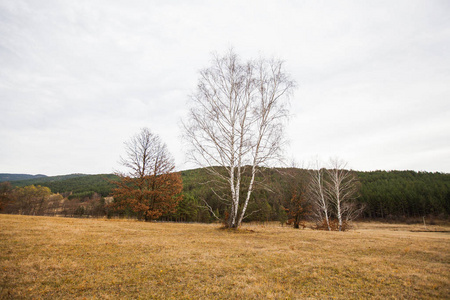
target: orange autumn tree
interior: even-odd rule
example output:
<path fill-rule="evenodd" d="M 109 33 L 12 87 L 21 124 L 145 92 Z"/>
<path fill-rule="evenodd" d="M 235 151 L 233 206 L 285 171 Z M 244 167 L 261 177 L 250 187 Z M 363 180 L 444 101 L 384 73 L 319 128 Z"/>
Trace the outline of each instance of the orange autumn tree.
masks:
<path fill-rule="evenodd" d="M 288 216 L 288 220 L 287 224 L 289 225 L 293 224 L 294 228 L 300 228 L 301 225 L 305 229 L 305 219 L 309 214 L 310 210 L 310 206 L 304 192 L 300 190 L 295 189 L 289 202 L 287 210 Z"/>
<path fill-rule="evenodd" d="M 159 136 L 154 134 L 147 128 L 143 128 L 140 133 L 131 138 L 129 141 L 125 142 L 126 154 L 126 158 L 121 158 L 121 164 L 129 169 L 129 173 L 116 173 L 121 178 L 116 183 L 117 187 L 113 191 L 113 196 L 114 200 L 110 205 L 111 209 L 119 211 L 130 210 L 136 213 L 139 218 L 148 221 L 155 220 L 164 214 L 176 211 L 177 205 L 182 198 L 182 181 L 180 173 L 174 172 L 175 166 L 174 161 L 166 146 L 161 140 Z"/>

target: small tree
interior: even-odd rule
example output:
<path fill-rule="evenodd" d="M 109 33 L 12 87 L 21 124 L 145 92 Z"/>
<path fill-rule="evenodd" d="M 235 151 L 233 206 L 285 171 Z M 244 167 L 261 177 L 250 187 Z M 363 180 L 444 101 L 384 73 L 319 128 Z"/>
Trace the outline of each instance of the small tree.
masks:
<path fill-rule="evenodd" d="M 0 211 L 3 211 L 8 203 L 11 201 L 13 188 L 9 182 L 1 182 L 0 185 Z"/>
<path fill-rule="evenodd" d="M 113 191 L 114 200 L 110 207 L 116 210 L 130 210 L 137 214 L 139 218 L 143 218 L 147 221 L 153 220 L 158 218 L 165 213 L 174 212 L 178 203 L 182 198 L 182 179 L 179 173 L 174 172 L 175 167 L 173 159 L 166 146 L 161 140 L 158 135 L 153 134 L 149 129 L 143 128 L 140 133 L 131 138 L 125 145 L 127 156 L 121 159 L 121 163 L 130 170 L 128 173 L 118 173 L 120 180 L 116 182 L 117 186 Z"/>
<path fill-rule="evenodd" d="M 310 210 L 310 206 L 304 192 L 295 190 L 290 200 L 288 208 L 288 225 L 292 224 L 294 228 L 300 228 L 300 226 L 305 227 L 305 222 L 306 218 L 309 214 Z"/>
<path fill-rule="evenodd" d="M 288 217 L 287 210 L 284 206 L 280 206 L 277 214 L 278 218 L 278 220 L 283 227 L 289 219 Z"/>

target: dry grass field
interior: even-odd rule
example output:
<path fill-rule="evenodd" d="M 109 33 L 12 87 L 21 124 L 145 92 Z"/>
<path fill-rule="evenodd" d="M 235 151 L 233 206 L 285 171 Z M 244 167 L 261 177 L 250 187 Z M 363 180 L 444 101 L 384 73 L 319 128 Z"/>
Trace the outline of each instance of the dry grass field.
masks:
<path fill-rule="evenodd" d="M 450 297 L 450 228 L 445 226 L 428 226 L 425 231 L 423 225 L 393 225 L 370 223 L 358 223 L 352 230 L 342 233 L 295 229 L 277 226 L 248 225 L 238 232 L 219 229 L 219 225 L 154 223 L 120 220 L 77 219 L 0 215 L 0 299 L 216 299 L 364 299 L 368 298 L 381 299 L 445 299 Z"/>

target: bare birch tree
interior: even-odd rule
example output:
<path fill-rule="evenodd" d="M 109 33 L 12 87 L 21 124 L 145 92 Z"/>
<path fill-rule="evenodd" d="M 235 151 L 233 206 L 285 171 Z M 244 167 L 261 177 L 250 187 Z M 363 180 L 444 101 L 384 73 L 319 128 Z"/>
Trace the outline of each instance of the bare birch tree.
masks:
<path fill-rule="evenodd" d="M 341 231 L 345 230 L 345 224 L 350 221 L 358 217 L 364 209 L 364 206 L 357 204 L 356 199 L 358 192 L 359 183 L 353 171 L 346 169 L 347 164 L 342 160 L 335 158 L 330 160 L 329 169 L 321 168 L 320 163 L 317 159 L 313 168 L 310 172 L 310 179 L 308 189 L 308 193 L 310 200 L 313 204 L 313 209 L 317 221 L 322 223 L 321 227 L 325 227 L 329 230 L 337 230 Z M 337 220 L 337 227 L 332 220 Z"/>
<path fill-rule="evenodd" d="M 344 221 L 348 221 L 357 216 L 357 212 L 358 210 L 354 201 L 357 195 L 357 179 L 351 170 L 346 170 L 347 163 L 340 159 L 336 158 L 330 160 L 330 167 L 327 171 L 328 179 L 326 183 L 326 193 L 335 210 L 334 212 L 338 221 L 338 230 L 341 231 L 343 230 Z"/>
<path fill-rule="evenodd" d="M 188 120 L 183 123 L 186 140 L 190 146 L 188 155 L 191 160 L 202 167 L 206 167 L 211 174 L 215 175 L 216 181 L 227 186 L 228 193 L 224 194 L 212 188 L 215 193 L 229 208 L 228 218 L 225 225 L 230 228 L 238 228 L 246 215 L 247 207 L 256 183 L 256 174 L 259 167 L 267 165 L 280 158 L 281 148 L 283 141 L 283 125 L 288 115 L 287 101 L 295 85 L 284 70 L 282 61 L 261 59 L 255 61 L 241 62 L 238 56 L 231 50 L 222 57 L 215 55 L 210 67 L 201 71 L 196 93 L 191 97 L 192 103 Z M 243 175 L 247 170 L 250 175 L 247 179 Z"/>

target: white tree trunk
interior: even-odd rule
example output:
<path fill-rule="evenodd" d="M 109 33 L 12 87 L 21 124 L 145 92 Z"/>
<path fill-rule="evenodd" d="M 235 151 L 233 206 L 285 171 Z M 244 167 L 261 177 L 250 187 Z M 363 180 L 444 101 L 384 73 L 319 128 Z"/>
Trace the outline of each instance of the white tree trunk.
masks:
<path fill-rule="evenodd" d="M 311 172 L 310 178 L 311 178 L 309 185 L 309 194 L 316 210 L 317 217 L 321 223 L 325 219 L 326 224 L 329 231 L 331 231 L 329 216 L 329 208 L 328 210 L 329 202 L 325 191 L 324 180 L 324 169 L 321 168 L 318 160 L 316 160 L 314 168 Z"/>

